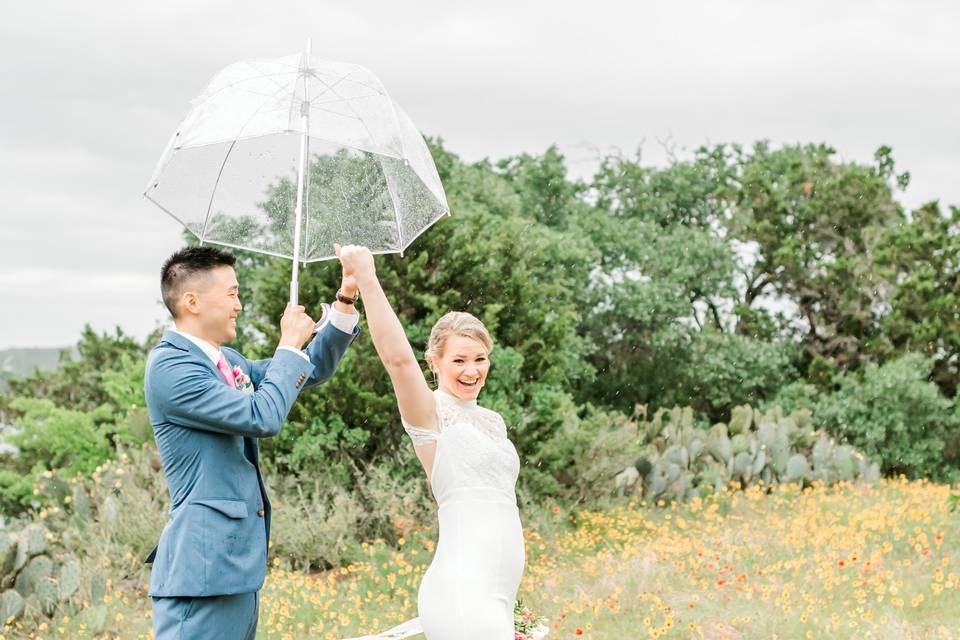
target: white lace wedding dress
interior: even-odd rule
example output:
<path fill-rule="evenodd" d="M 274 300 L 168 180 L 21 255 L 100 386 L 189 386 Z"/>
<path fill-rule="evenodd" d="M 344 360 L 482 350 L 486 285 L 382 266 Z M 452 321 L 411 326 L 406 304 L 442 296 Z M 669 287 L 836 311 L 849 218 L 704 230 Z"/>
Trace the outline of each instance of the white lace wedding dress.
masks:
<path fill-rule="evenodd" d="M 406 638 L 423 632 L 428 640 L 514 640 L 513 609 L 525 562 L 524 544 L 515 491 L 520 465 L 517 451 L 508 438 L 503 418 L 496 412 L 437 390 L 435 394 L 440 432 L 402 423 L 416 447 L 436 447 L 432 469 L 430 473 L 432 491 L 438 504 L 439 538 L 434 558 L 421 583 L 418 599 L 419 619 L 411 620 L 369 639 Z"/>
<path fill-rule="evenodd" d="M 516 500 L 515 488 L 520 466 L 517 451 L 508 438 L 504 421 L 498 413 L 438 390 L 435 394 L 440 432 L 403 423 L 415 447 L 436 447 L 431 474 L 432 491 L 438 504 L 439 538 L 434 558 L 421 583 L 418 600 L 419 619 L 427 640 L 514 640 L 513 609 L 525 562 L 523 535 Z"/>

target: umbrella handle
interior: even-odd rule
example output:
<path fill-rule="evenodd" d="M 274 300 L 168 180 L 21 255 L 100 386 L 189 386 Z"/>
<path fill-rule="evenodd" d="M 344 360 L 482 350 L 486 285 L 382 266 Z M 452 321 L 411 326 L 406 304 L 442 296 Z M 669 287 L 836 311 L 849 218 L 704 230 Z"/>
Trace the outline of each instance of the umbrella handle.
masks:
<path fill-rule="evenodd" d="M 298 303 L 298 263 L 295 259 L 292 264 L 292 271 L 290 287 L 290 298 L 289 298 L 291 306 L 296 306 Z"/>

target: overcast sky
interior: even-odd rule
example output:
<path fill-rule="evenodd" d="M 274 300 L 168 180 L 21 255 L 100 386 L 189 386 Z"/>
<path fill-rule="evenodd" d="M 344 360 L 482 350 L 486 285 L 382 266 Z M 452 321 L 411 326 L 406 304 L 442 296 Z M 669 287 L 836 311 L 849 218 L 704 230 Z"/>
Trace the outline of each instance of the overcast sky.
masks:
<path fill-rule="evenodd" d="M 375 72 L 424 133 L 443 136 L 449 148 L 468 161 L 541 151 L 554 142 L 567 154 L 573 172 L 588 173 L 598 152 L 618 148 L 630 154 L 643 142 L 644 159 L 662 165 L 665 155 L 658 140 L 671 139 L 681 157 L 704 142 L 828 142 L 847 160 L 869 161 L 878 145 L 892 145 L 899 170 L 910 170 L 913 182 L 901 201 L 910 208 L 930 199 L 960 205 L 960 2 L 853 1 L 626 2 L 609 0 L 532 2 L 384 2 L 344 1 L 204 2 L 190 1 L 46 2 L 6 3 L 0 26 L 0 346 L 62 346 L 75 342 L 85 321 L 102 331 L 117 325 L 140 338 L 166 318 L 159 301 L 158 270 L 164 258 L 181 245 L 179 225 L 141 197 L 164 146 L 195 98 L 218 70 L 239 59 L 280 56 L 300 51 L 309 36 L 320 57 L 362 64 Z"/>

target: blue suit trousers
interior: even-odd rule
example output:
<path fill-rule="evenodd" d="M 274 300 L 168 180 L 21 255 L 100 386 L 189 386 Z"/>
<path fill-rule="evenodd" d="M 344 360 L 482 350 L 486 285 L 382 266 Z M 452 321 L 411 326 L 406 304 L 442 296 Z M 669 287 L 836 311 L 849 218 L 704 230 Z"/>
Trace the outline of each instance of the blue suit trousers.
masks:
<path fill-rule="evenodd" d="M 154 640 L 255 640 L 259 610 L 259 591 L 241 594 L 201 597 L 152 597 L 152 614 Z"/>

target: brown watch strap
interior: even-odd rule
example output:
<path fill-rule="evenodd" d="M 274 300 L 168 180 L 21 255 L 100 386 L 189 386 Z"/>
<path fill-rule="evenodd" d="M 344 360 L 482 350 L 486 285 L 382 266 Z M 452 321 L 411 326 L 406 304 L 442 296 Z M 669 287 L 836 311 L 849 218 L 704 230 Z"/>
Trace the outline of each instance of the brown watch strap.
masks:
<path fill-rule="evenodd" d="M 342 292 L 338 290 L 336 296 L 336 300 L 344 304 L 351 305 L 355 304 L 359 296 L 359 295 L 353 298 L 346 296 Z"/>

